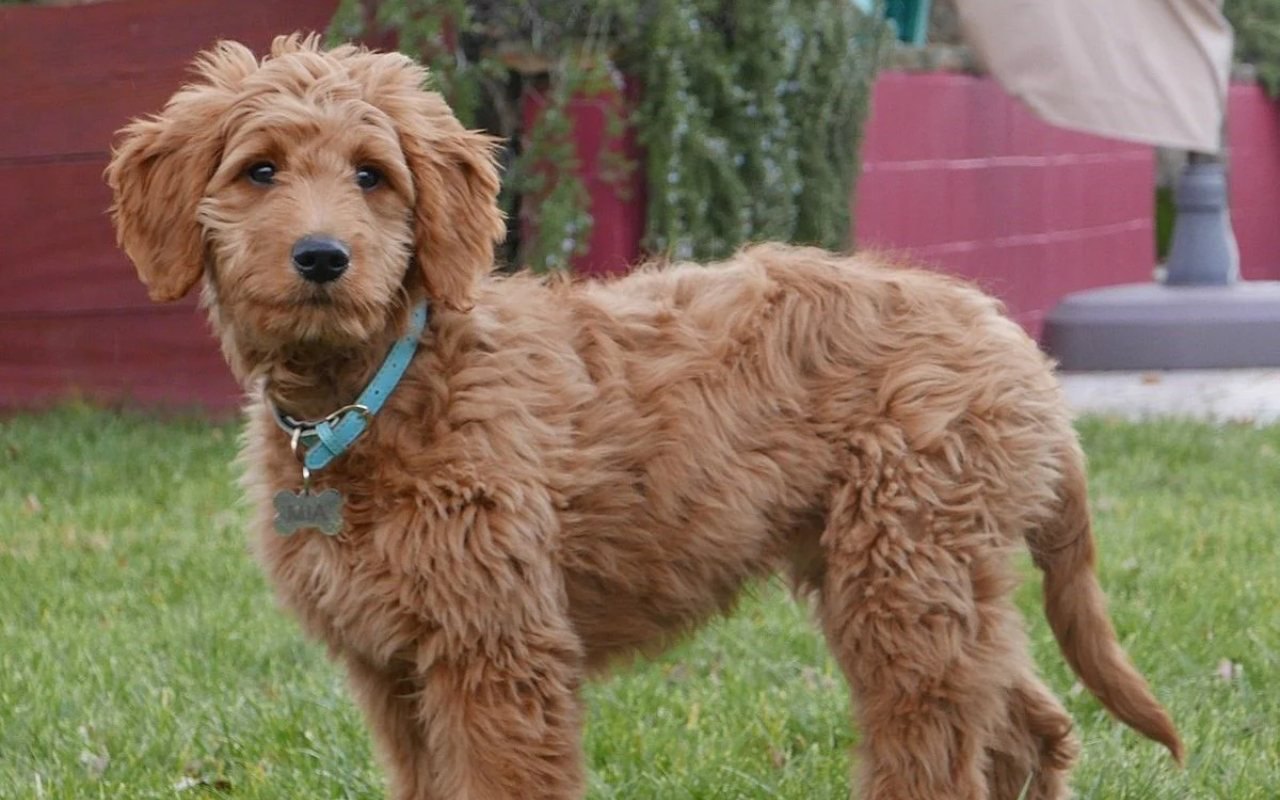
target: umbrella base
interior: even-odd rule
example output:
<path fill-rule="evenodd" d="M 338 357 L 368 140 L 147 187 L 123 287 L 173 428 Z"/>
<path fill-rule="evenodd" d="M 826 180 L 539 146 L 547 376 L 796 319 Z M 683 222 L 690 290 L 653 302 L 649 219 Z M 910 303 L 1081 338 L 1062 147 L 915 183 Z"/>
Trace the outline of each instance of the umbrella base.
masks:
<path fill-rule="evenodd" d="M 1116 286 L 1071 294 L 1062 300 L 1046 319 L 1043 341 L 1046 349 L 1066 371 L 1110 370 L 1211 369 L 1280 366 L 1280 282 L 1246 281 L 1224 286 L 1166 286 L 1154 283 Z"/>

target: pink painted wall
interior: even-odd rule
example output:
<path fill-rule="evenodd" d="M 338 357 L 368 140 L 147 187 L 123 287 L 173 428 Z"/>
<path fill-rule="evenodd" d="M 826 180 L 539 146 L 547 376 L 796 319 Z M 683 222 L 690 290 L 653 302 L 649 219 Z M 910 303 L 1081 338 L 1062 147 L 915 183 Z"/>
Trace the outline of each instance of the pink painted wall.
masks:
<path fill-rule="evenodd" d="M 1230 89 L 1228 114 L 1228 134 L 1230 169 L 1229 186 L 1232 221 L 1240 252 L 1242 276 L 1248 279 L 1280 280 L 1280 101 L 1269 99 L 1259 85 L 1236 84 Z"/>
<path fill-rule="evenodd" d="M 1055 128 L 1038 120 L 988 78 L 952 73 L 887 73 L 881 75 L 874 89 L 871 112 L 863 148 L 863 171 L 855 195 L 856 240 L 860 246 L 898 250 L 931 266 L 969 278 L 1005 300 L 1012 315 L 1034 335 L 1039 334 L 1045 314 L 1068 292 L 1099 286 L 1150 279 L 1155 259 L 1153 221 L 1154 154 L 1152 149 Z"/>

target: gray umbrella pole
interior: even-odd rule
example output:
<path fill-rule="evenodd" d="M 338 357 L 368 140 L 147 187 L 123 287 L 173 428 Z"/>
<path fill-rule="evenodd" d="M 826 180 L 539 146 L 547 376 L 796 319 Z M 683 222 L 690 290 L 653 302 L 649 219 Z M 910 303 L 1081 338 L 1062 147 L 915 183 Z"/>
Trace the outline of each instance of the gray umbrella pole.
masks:
<path fill-rule="evenodd" d="M 1170 251 L 1166 266 L 1165 283 L 1170 286 L 1225 286 L 1235 283 L 1239 277 L 1239 254 L 1230 221 L 1225 167 L 1221 158 L 1214 155 L 1191 153 L 1175 189 L 1176 213 Z"/>

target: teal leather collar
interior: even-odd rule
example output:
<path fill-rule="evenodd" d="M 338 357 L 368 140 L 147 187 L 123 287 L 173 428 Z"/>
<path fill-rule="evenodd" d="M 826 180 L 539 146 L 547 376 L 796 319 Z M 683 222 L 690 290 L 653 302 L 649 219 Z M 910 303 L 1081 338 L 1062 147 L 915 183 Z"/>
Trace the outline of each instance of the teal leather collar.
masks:
<path fill-rule="evenodd" d="M 278 425 L 295 440 L 294 447 L 307 471 L 318 471 L 342 454 L 363 434 L 403 376 L 417 349 L 419 339 L 429 319 L 428 305 L 424 302 L 413 310 L 408 332 L 393 345 L 384 361 L 368 385 L 354 402 L 337 410 L 320 420 L 297 420 L 285 414 L 272 403 L 271 407 Z"/>

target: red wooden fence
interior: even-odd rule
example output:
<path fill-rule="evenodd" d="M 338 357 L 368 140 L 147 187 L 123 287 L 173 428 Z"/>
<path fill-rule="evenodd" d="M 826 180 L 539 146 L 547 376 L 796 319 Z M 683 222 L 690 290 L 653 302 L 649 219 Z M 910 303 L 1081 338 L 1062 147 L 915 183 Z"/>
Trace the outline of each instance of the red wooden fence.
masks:
<path fill-rule="evenodd" d="M 0 6 L 0 197 L 0 409 L 40 406 L 78 391 L 100 401 L 231 409 L 238 395 L 193 300 L 166 307 L 150 305 L 115 243 L 105 212 L 110 197 L 101 179 L 111 136 L 129 117 L 157 109 L 180 82 L 191 55 L 220 38 L 235 38 L 261 50 L 276 33 L 324 28 L 337 0 L 118 0 L 79 6 Z M 1152 233 L 1154 163 L 1150 149 L 1062 131 L 1039 122 L 986 79 L 963 75 L 885 73 L 877 83 L 863 152 L 864 169 L 855 200 L 860 243 L 901 250 L 978 281 L 1007 301 L 1014 316 L 1035 333 L 1044 315 L 1065 292 L 1092 286 L 1149 279 L 1154 258 Z M 1235 86 L 1231 93 L 1232 201 L 1245 276 L 1280 279 L 1280 108 L 1253 86 Z M 592 102 L 577 109 L 585 176 L 598 209 L 588 264 L 609 270 L 636 251 L 642 220 L 642 191 L 621 196 L 599 176 L 589 157 L 607 144 Z"/>
<path fill-rule="evenodd" d="M 157 110 L 181 82 L 193 54 L 221 38 L 233 38 L 261 50 L 281 31 L 324 29 L 337 0 L 206 0 L 176 3 L 164 0 L 120 0 L 77 6 L 0 6 L 0 213 L 0 408 L 36 406 L 77 391 L 99 400 L 131 401 L 146 405 L 234 407 L 238 393 L 192 300 L 165 307 L 151 305 L 118 249 L 105 211 L 111 198 L 100 176 L 107 162 L 112 134 L 132 116 Z"/>

